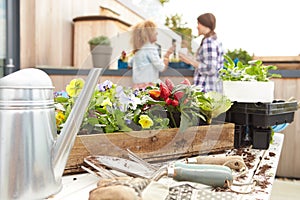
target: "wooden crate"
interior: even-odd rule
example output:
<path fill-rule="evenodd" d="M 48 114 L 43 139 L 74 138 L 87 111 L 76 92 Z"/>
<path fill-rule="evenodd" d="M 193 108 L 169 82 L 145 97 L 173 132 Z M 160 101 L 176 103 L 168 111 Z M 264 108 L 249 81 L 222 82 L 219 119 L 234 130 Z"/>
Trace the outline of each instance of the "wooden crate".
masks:
<path fill-rule="evenodd" d="M 148 161 L 160 161 L 202 154 L 222 151 L 228 149 L 232 149 L 234 145 L 234 123 L 223 123 L 225 124 L 199 126 L 191 127 L 180 133 L 178 128 L 173 128 L 161 130 L 138 131 L 119 133 L 102 134 L 82 135 L 77 135 L 75 142 L 65 169 L 65 174 L 78 172 L 82 171 L 80 167 L 83 163 L 84 158 L 90 155 L 105 155 L 123 157 L 127 157 L 127 148 L 136 153 L 141 157 Z"/>

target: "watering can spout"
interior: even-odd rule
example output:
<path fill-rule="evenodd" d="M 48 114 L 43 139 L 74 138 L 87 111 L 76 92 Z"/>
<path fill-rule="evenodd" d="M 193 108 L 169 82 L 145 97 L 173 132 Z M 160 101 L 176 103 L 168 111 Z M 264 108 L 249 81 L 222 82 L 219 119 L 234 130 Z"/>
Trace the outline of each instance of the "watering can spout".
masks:
<path fill-rule="evenodd" d="M 86 81 L 84 87 L 75 103 L 74 107 L 73 107 L 69 116 L 64 126 L 61 131 L 61 133 L 57 140 L 55 145 L 53 148 L 53 155 L 52 159 L 54 174 L 57 180 L 61 178 L 63 174 L 69 155 L 74 144 L 77 133 L 78 133 L 83 120 L 84 115 L 87 109 L 92 95 L 102 70 L 102 68 L 94 68 L 90 70 L 90 71 Z"/>

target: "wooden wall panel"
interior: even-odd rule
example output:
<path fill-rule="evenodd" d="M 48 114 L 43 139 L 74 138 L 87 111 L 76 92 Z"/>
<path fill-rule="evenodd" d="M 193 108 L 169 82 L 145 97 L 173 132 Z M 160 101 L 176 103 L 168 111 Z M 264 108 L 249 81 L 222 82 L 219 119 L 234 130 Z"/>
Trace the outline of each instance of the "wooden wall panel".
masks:
<path fill-rule="evenodd" d="M 21 45 L 21 68 L 34 67 L 39 65 L 56 66 L 60 67 L 73 65 L 73 18 L 84 15 L 93 14 L 99 14 L 99 0 L 93 0 L 86 1 L 80 0 L 62 0 L 64 1 L 56 0 L 47 1 L 29 0 L 20 0 L 20 15 L 21 25 L 20 29 Z"/>
<path fill-rule="evenodd" d="M 41 66 L 54 66 L 59 67 L 70 66 L 74 66 L 73 60 L 74 36 L 74 26 L 73 19 L 80 16 L 95 15 L 99 15 L 100 11 L 101 1 L 95 0 L 45 0 L 20 0 L 20 15 L 21 25 L 20 29 L 21 45 L 20 53 L 21 55 L 21 68 Z M 113 0 L 111 0 L 106 2 L 107 6 L 116 9 L 120 15 L 120 19 L 126 19 L 125 22 L 134 24 L 142 19 L 142 17 L 131 11 L 126 8 L 118 2 Z"/>
<path fill-rule="evenodd" d="M 35 34 L 36 36 L 35 27 L 35 9 L 36 7 L 35 0 L 21 0 L 20 3 L 20 68 L 25 68 L 35 66 L 36 56 L 36 49 Z"/>
<path fill-rule="evenodd" d="M 287 177 L 300 178 L 300 120 L 300 110 L 296 110 L 294 117 L 294 121 L 282 132 L 285 136 L 284 143 L 277 172 L 277 176 Z M 298 102 L 300 99 L 300 92 L 299 94 L 300 86 L 300 78 L 295 78 L 291 79 L 286 78 L 282 79 L 274 79 L 275 83 L 275 98 L 278 99 L 288 100 L 290 97 L 294 97 Z"/>
<path fill-rule="evenodd" d="M 106 35 L 111 39 L 112 43 L 113 50 L 112 55 L 112 60 L 115 61 L 120 57 L 123 45 L 121 44 L 114 44 L 118 36 L 123 33 L 129 29 L 129 25 L 126 25 L 116 21 L 110 19 L 88 20 L 83 20 L 79 20 L 74 22 L 74 53 L 73 57 L 74 61 L 74 67 L 82 69 L 92 68 L 93 66 L 91 60 L 92 60 L 90 51 L 90 47 L 88 41 L 93 37 L 101 35 Z M 129 37 L 127 40 L 129 41 Z"/>

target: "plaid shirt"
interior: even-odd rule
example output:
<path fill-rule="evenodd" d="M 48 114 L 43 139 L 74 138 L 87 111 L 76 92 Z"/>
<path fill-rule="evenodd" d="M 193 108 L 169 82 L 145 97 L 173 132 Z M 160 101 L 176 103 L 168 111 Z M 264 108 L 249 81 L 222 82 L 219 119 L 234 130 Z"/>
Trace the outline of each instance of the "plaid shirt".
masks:
<path fill-rule="evenodd" d="M 224 57 L 223 58 L 224 51 L 222 45 L 222 43 L 218 41 L 216 36 L 210 36 L 212 37 L 205 38 L 199 48 L 197 52 L 196 58 L 199 63 L 200 63 L 198 67 L 199 68 L 195 68 L 194 77 L 194 84 L 202 87 L 204 92 L 212 91 L 216 91 L 222 93 L 222 83 L 220 79 L 218 78 L 219 74 L 218 71 L 223 67 Z"/>

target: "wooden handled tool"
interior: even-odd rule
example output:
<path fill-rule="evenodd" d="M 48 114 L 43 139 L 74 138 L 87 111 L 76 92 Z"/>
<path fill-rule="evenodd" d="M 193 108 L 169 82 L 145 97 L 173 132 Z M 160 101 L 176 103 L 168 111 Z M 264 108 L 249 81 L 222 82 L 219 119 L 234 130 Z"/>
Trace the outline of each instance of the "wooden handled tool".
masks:
<path fill-rule="evenodd" d="M 242 157 L 240 156 L 221 156 L 217 155 L 219 156 L 199 156 L 185 159 L 185 163 L 190 164 L 211 164 L 228 166 L 230 168 L 236 170 L 242 170 L 244 167 L 246 170 L 246 165 Z"/>

